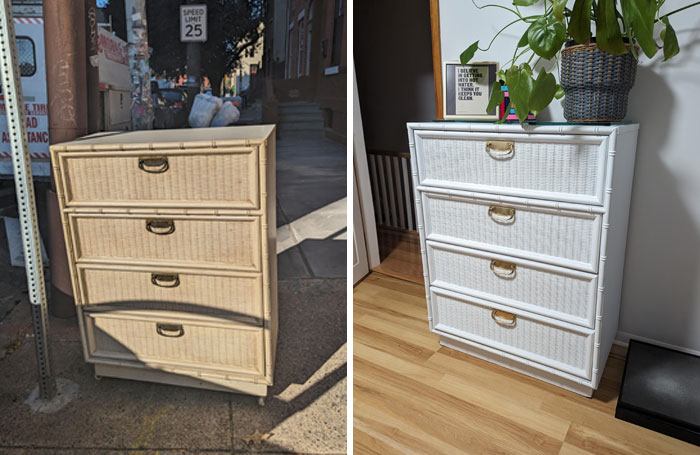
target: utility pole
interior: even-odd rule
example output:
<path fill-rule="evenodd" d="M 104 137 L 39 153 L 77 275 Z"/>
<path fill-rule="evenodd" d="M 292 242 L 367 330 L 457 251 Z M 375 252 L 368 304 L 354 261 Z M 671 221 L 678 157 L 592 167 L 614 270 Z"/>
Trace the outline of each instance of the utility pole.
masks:
<path fill-rule="evenodd" d="M 99 92 L 98 47 L 98 33 L 96 0 L 85 0 L 86 24 L 86 37 L 87 43 L 86 47 L 87 91 L 88 117 L 88 130 L 90 134 L 98 131 L 104 126 L 101 121 L 102 117 L 100 110 Z"/>
<path fill-rule="evenodd" d="M 149 62 L 149 54 L 145 0 L 125 0 L 128 43 L 129 64 L 131 80 L 131 111 L 133 130 L 153 129 L 153 108 L 151 96 L 150 81 L 151 72 Z"/>

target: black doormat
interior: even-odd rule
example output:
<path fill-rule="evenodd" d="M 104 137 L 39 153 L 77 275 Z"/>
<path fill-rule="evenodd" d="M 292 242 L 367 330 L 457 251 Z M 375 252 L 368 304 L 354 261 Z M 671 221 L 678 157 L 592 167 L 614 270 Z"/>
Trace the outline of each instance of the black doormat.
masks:
<path fill-rule="evenodd" d="M 620 419 L 696 445 L 700 445 L 700 356 L 693 355 L 635 340 L 630 340 L 615 417 Z"/>

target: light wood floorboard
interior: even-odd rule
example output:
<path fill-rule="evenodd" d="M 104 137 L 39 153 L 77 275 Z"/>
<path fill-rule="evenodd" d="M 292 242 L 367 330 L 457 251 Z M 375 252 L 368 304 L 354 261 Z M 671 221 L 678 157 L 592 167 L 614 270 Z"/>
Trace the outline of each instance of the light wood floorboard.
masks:
<path fill-rule="evenodd" d="M 354 454 L 502 454 L 617 455 L 700 454 L 700 448 L 614 418 L 618 390 L 624 366 L 625 350 L 614 345 L 600 385 L 592 400 L 439 345 L 437 336 L 428 330 L 424 286 L 376 273 L 372 273 L 354 288 Z"/>

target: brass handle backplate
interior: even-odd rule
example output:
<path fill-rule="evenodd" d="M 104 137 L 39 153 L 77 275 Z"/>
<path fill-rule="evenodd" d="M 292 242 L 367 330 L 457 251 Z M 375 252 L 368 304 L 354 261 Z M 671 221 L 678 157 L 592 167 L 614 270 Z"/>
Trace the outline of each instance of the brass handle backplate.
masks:
<path fill-rule="evenodd" d="M 499 261 L 494 259 L 495 260 L 491 260 L 490 267 L 491 271 L 498 276 L 504 278 L 514 278 L 516 271 L 516 264 L 503 261 Z"/>
<path fill-rule="evenodd" d="M 488 216 L 495 221 L 499 223 L 509 223 L 514 222 L 515 214 L 515 209 L 510 207 L 497 206 L 493 205 L 489 207 Z"/>
<path fill-rule="evenodd" d="M 173 288 L 179 286 L 180 282 L 178 274 L 151 274 L 151 280 L 152 284 L 159 287 L 168 288 Z"/>
<path fill-rule="evenodd" d="M 494 309 L 491 314 L 491 318 L 498 324 L 502 326 L 509 327 L 514 327 L 516 324 L 516 315 L 503 311 Z"/>
<path fill-rule="evenodd" d="M 156 323 L 156 330 L 159 335 L 166 337 L 170 337 L 175 338 L 184 336 L 184 329 L 182 325 L 178 324 L 172 324 Z"/>
<path fill-rule="evenodd" d="M 171 220 L 150 219 L 146 221 L 146 230 L 152 233 L 159 235 L 165 235 L 172 234 L 175 230 L 174 222 L 175 221 Z"/>
<path fill-rule="evenodd" d="M 486 151 L 492 158 L 499 159 L 510 158 L 514 153 L 515 145 L 513 141 L 487 141 L 485 147 Z"/>
<path fill-rule="evenodd" d="M 140 157 L 138 163 L 138 167 L 142 170 L 148 173 L 164 173 L 169 169 L 169 165 L 168 158 L 164 156 L 158 157 Z"/>

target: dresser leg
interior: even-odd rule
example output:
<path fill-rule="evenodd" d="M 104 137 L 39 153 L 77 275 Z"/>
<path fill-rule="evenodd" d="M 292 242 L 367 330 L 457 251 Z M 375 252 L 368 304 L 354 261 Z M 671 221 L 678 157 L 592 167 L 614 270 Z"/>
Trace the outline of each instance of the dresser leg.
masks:
<path fill-rule="evenodd" d="M 258 404 L 260 407 L 264 407 L 265 405 L 265 397 L 259 397 L 258 400 Z"/>

